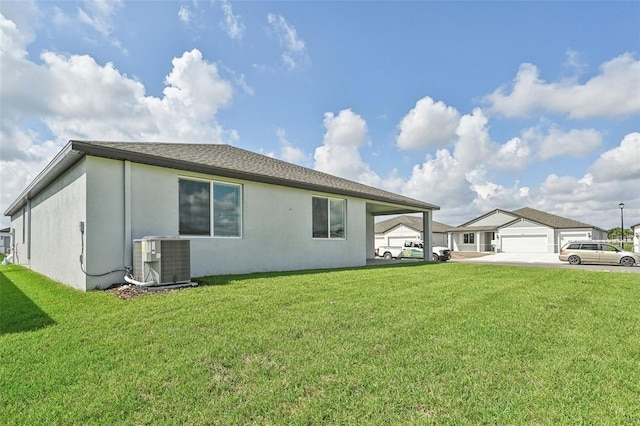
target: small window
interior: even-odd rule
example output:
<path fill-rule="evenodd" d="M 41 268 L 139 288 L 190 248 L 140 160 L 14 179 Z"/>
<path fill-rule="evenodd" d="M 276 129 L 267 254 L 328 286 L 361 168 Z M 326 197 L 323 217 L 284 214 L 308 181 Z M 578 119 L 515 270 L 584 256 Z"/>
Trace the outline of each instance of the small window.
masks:
<path fill-rule="evenodd" d="M 312 238 L 344 239 L 346 234 L 346 200 L 342 199 L 327 198 L 321 197 L 312 197 Z"/>
<path fill-rule="evenodd" d="M 214 231 L 214 236 L 225 237 L 240 237 L 240 187 L 236 185 L 218 183 L 214 183 L 214 223 L 213 227 Z"/>
<path fill-rule="evenodd" d="M 240 237 L 242 217 L 241 210 L 241 186 L 227 183 L 179 179 L 179 235 L 226 237 Z"/>
<path fill-rule="evenodd" d="M 182 235 L 210 235 L 211 231 L 210 196 L 210 183 L 201 181 L 183 180 L 179 180 L 179 233 Z"/>
<path fill-rule="evenodd" d="M 473 244 L 475 240 L 475 233 L 464 233 L 463 238 L 463 242 L 466 244 Z"/>
<path fill-rule="evenodd" d="M 567 247 L 567 249 L 571 249 L 573 250 L 578 249 L 580 248 L 580 244 L 569 244 Z"/>

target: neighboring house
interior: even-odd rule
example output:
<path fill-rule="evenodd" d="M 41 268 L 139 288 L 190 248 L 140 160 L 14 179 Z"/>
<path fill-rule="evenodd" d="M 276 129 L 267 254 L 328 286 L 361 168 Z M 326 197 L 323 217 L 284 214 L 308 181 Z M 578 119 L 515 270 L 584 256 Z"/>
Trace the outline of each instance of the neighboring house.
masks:
<path fill-rule="evenodd" d="M 0 249 L 2 254 L 8 254 L 10 249 L 11 241 L 11 237 L 10 228 L 3 228 L 5 229 L 0 229 Z"/>
<path fill-rule="evenodd" d="M 450 242 L 449 248 L 459 251 L 490 252 L 555 253 L 567 242 L 577 240 L 604 240 L 608 237 L 606 230 L 581 222 L 526 207 L 512 212 L 498 209 L 449 230 Z"/>
<path fill-rule="evenodd" d="M 4 214 L 10 217 L 18 254 L 16 261 L 40 273 L 79 289 L 86 290 L 123 282 L 123 269 L 132 265 L 133 240 L 148 236 L 177 236 L 190 240 L 190 272 L 192 277 L 224 274 L 360 266 L 375 257 L 374 244 L 375 216 L 382 215 L 421 213 L 425 220 L 427 235 L 431 235 L 432 212 L 437 206 L 227 145 L 70 141 L 9 207 Z"/>
<path fill-rule="evenodd" d="M 405 240 L 423 240 L 423 221 L 422 217 L 402 215 L 375 223 L 375 247 L 386 246 L 396 246 L 403 245 Z M 452 227 L 435 221 L 432 221 L 432 241 L 435 245 L 442 246 L 447 246 L 448 236 L 448 230 Z"/>
<path fill-rule="evenodd" d="M 636 224 L 631 226 L 631 227 L 633 239 L 633 251 L 637 253 L 640 253 L 640 223 Z"/>

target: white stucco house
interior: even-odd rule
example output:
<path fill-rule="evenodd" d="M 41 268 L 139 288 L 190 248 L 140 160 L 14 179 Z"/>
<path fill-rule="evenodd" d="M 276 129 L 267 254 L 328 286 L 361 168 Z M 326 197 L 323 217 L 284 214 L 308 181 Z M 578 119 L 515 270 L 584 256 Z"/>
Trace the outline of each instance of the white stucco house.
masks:
<path fill-rule="evenodd" d="M 577 240 L 605 240 L 607 236 L 607 230 L 574 220 L 526 207 L 513 212 L 497 209 L 449 230 L 449 248 L 458 251 L 490 252 L 537 253 L 557 253 L 566 242 Z"/>
<path fill-rule="evenodd" d="M 632 225 L 631 228 L 633 239 L 633 251 L 637 253 L 640 253 L 640 223 L 634 225 Z"/>
<path fill-rule="evenodd" d="M 10 243 L 11 237 L 10 228 L 2 228 L 4 229 L 0 229 L 0 253 L 5 254 L 9 252 L 10 247 Z"/>
<path fill-rule="evenodd" d="M 123 269 L 132 265 L 133 240 L 149 236 L 169 236 L 189 240 L 191 276 L 361 266 L 374 257 L 374 232 L 375 216 L 382 215 L 418 213 L 424 218 L 426 234 L 430 239 L 432 212 L 437 206 L 227 145 L 209 144 L 102 142 L 95 141 L 70 141 L 8 208 L 4 213 L 11 218 L 12 248 L 15 262 L 80 290 L 87 290 L 123 282 Z"/>
<path fill-rule="evenodd" d="M 375 248 L 382 246 L 402 246 L 406 240 L 423 240 L 423 218 L 417 216 L 401 215 L 380 221 L 375 223 Z M 451 227 L 436 221 L 432 221 L 432 241 L 435 245 L 442 246 L 447 246 L 448 236 L 448 231 Z"/>

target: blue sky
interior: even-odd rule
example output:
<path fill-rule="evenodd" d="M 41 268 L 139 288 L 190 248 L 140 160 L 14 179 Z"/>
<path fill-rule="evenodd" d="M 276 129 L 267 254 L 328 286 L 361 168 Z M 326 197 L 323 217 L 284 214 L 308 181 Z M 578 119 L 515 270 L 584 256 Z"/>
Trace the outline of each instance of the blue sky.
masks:
<path fill-rule="evenodd" d="M 241 1 L 81 1 L 11 2 L 0 2 L 1 21 L 0 102 L 2 117 L 0 132 L 0 206 L 3 212 L 69 139 L 226 143 L 402 194 L 441 206 L 433 219 L 455 226 L 497 208 L 512 210 L 527 206 L 606 228 L 619 226 L 619 202 L 625 202 L 625 224 L 640 223 L 640 2 L 523 2 Z"/>

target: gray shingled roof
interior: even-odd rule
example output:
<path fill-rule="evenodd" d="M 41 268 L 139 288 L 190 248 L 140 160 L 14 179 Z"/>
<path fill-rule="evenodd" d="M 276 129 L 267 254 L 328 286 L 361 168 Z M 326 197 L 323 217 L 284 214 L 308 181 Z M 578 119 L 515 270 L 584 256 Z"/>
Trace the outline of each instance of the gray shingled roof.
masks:
<path fill-rule="evenodd" d="M 496 231 L 506 224 L 487 226 L 474 226 L 473 223 L 484 217 L 498 211 L 516 216 L 515 220 L 522 218 L 536 222 L 540 224 L 548 226 L 555 229 L 582 228 L 587 228 L 602 229 L 592 225 L 541 211 L 529 207 L 525 207 L 514 211 L 509 211 L 498 209 L 488 213 L 454 228 L 450 228 L 449 231 L 454 232 L 483 232 Z M 512 223 L 512 221 L 505 223 L 507 224 Z"/>
<path fill-rule="evenodd" d="M 594 226 L 586 223 L 566 218 L 541 211 L 529 207 L 525 207 L 514 211 L 512 213 L 526 219 L 540 223 L 556 229 L 575 228 L 594 228 Z"/>
<path fill-rule="evenodd" d="M 375 234 L 384 233 L 400 225 L 404 225 L 421 232 L 423 231 L 423 221 L 421 217 L 402 215 L 378 222 L 375 225 Z M 451 227 L 436 221 L 432 221 L 432 232 L 446 232 Z"/>
<path fill-rule="evenodd" d="M 321 172 L 228 145 L 218 144 L 203 144 L 132 142 L 70 141 L 58 155 L 7 210 L 4 215 L 13 214 L 23 204 L 25 198 L 32 197 L 84 155 L 89 155 L 120 160 L 124 160 L 163 167 L 291 187 L 388 203 L 418 210 L 439 210 L 438 206 Z"/>

